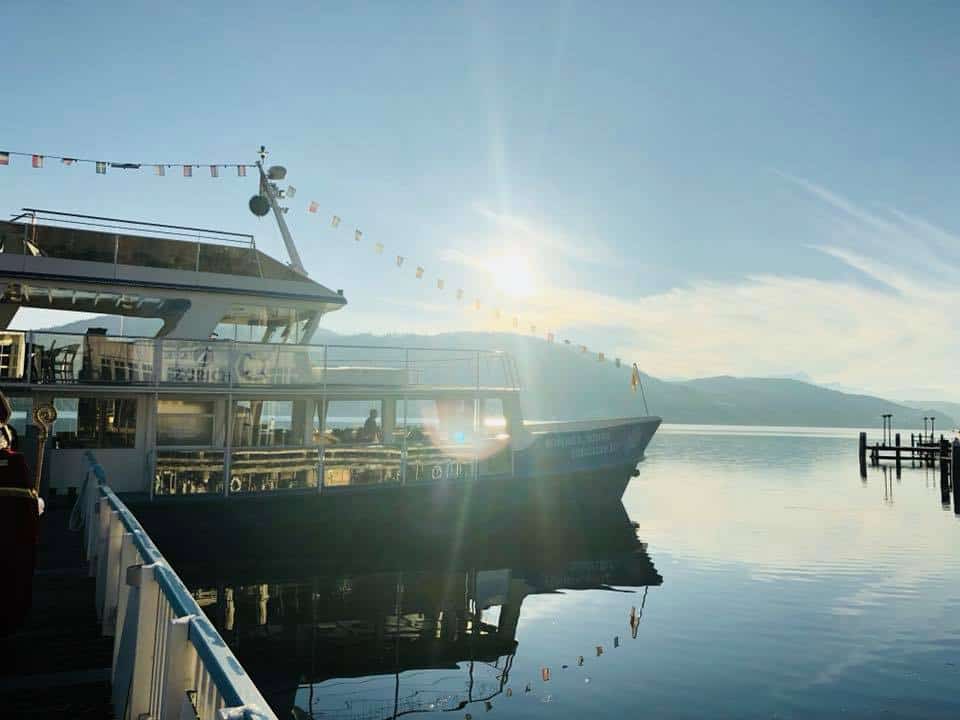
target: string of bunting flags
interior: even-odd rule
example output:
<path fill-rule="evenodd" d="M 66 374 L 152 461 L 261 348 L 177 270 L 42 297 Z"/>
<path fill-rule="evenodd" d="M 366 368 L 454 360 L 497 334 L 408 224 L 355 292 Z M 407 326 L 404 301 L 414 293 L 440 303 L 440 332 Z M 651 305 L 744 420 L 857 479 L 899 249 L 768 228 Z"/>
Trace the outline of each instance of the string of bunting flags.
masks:
<path fill-rule="evenodd" d="M 207 168 L 211 178 L 219 178 L 222 170 L 234 169 L 237 177 L 246 177 L 248 169 L 256 169 L 256 164 L 234 162 L 220 163 L 119 162 L 60 155 L 7 151 L 0 151 L 0 166 L 9 166 L 17 157 L 28 158 L 33 169 L 42 169 L 48 161 L 58 162 L 63 166 L 87 164 L 94 166 L 96 174 L 106 174 L 109 169 L 135 172 L 145 169 L 152 169 L 154 175 L 165 176 L 170 169 L 178 169 L 184 178 L 194 177 L 194 171 Z M 633 362 L 631 369 L 630 385 L 633 391 L 640 391 L 646 409 L 647 403 L 638 366 Z M 508 319 L 512 328 L 518 331 L 521 326 L 520 315 L 505 315 L 500 307 L 493 307 L 493 317 L 499 321 Z M 311 199 L 307 205 L 307 212 L 315 216 L 320 212 L 321 203 Z M 337 231 L 343 220 L 339 215 L 332 215 L 329 228 Z M 417 264 L 415 268 L 415 278 L 422 281 L 426 275 L 425 266 Z M 476 298 L 466 306 L 479 313 L 483 304 L 480 298 Z M 468 294 L 463 288 L 455 288 L 456 301 L 462 303 Z M 543 336 L 548 344 L 555 344 L 557 340 L 554 332 L 546 331 Z M 381 241 L 373 245 L 374 252 L 379 255 L 384 254 L 386 247 Z M 447 288 L 444 278 L 435 278 L 436 289 L 441 292 Z M 353 234 L 355 242 L 362 242 L 365 233 L 356 227 Z M 395 258 L 396 267 L 402 268 L 408 257 L 397 254 Z M 605 352 L 599 351 L 594 354 L 598 362 L 608 362 L 608 357 Z M 534 323 L 522 323 L 535 336 L 539 327 Z M 286 197 L 291 200 L 297 191 L 291 185 L 286 192 Z M 582 355 L 591 352 L 586 345 L 578 344 L 577 348 Z M 612 361 L 615 367 L 619 368 L 624 364 L 620 357 L 615 357 Z M 560 340 L 564 346 L 574 345 L 569 338 Z"/>
<path fill-rule="evenodd" d="M 511 705 L 524 699 L 550 703 L 554 701 L 553 686 L 560 683 L 556 690 L 574 690 L 578 685 L 571 686 L 562 682 L 577 676 L 582 677 L 581 688 L 592 684 L 591 659 L 599 659 L 609 655 L 608 651 L 624 647 L 620 635 L 614 635 L 610 644 L 595 644 L 585 654 L 569 657 L 568 661 L 550 665 L 535 665 L 531 669 L 532 675 L 517 677 L 511 663 L 504 667 L 493 663 L 495 685 L 489 685 L 481 679 L 473 685 L 475 693 L 465 700 L 456 693 L 447 692 L 439 696 L 432 695 L 427 708 L 415 698 L 431 690 L 417 689 L 403 696 L 397 695 L 392 703 L 386 702 L 363 703 L 359 709 L 354 707 L 358 700 L 341 700 L 348 710 L 354 710 L 353 716 L 365 720 L 373 720 L 384 717 L 395 717 L 425 709 L 448 713 L 463 711 L 462 720 L 474 720 L 474 715 L 469 706 L 482 707 L 485 715 L 501 703 Z M 644 586 L 640 606 L 631 607 L 628 616 L 629 636 L 636 642 L 649 588 Z M 328 708 L 314 706 L 323 714 Z M 342 686 L 345 682 L 337 682 L 330 687 Z M 343 694 L 335 693 L 333 697 L 343 697 Z M 582 673 L 574 668 L 582 669 Z"/>
<path fill-rule="evenodd" d="M 207 168 L 211 178 L 219 178 L 221 170 L 235 169 L 237 177 L 246 177 L 248 169 L 253 169 L 257 165 L 250 163 L 169 163 L 147 162 L 121 162 L 56 155 L 10 151 L 0 151 L 0 166 L 10 166 L 16 157 L 30 158 L 31 167 L 35 169 L 43 169 L 48 161 L 58 162 L 63 166 L 72 166 L 80 164 L 94 165 L 96 174 L 106 174 L 109 169 L 128 171 L 138 171 L 151 168 L 156 176 L 165 176 L 168 169 L 179 169 L 184 177 L 193 177 L 194 171 Z"/>
<path fill-rule="evenodd" d="M 637 364 L 633 363 L 631 367 L 630 385 L 632 390 L 641 394 L 645 410 L 649 414 L 640 372 Z M 498 321 L 508 319 L 513 329 L 519 330 L 521 325 L 521 317 L 517 315 L 505 315 L 501 308 L 493 307 L 493 317 Z M 311 199 L 307 206 L 307 213 L 317 215 L 320 210 L 320 202 Z M 417 280 L 423 280 L 427 274 L 423 265 L 416 265 L 414 275 Z M 330 225 L 331 230 L 337 230 L 343 221 L 339 215 L 332 215 Z M 480 298 L 476 298 L 465 307 L 470 308 L 477 312 L 481 310 L 483 303 Z M 543 336 L 548 344 L 555 344 L 557 340 L 554 332 L 546 331 Z M 463 288 L 455 288 L 455 297 L 457 302 L 462 302 L 467 294 Z M 594 353 L 598 362 L 608 362 L 609 355 L 601 350 Z M 403 255 L 395 255 L 395 266 L 401 269 L 408 258 Z M 384 254 L 385 246 L 382 242 L 376 242 L 373 246 L 374 252 L 379 255 Z M 445 279 L 438 277 L 435 282 L 437 290 L 443 291 L 447 288 Z M 361 242 L 364 237 L 362 230 L 354 228 L 354 241 Z M 538 326 L 534 323 L 524 324 L 532 335 L 537 335 Z M 586 345 L 580 344 L 575 346 L 581 354 L 592 353 Z M 620 357 L 613 357 L 612 362 L 617 369 L 625 364 Z M 564 346 L 573 346 L 572 340 L 563 338 L 561 341 Z"/>
<path fill-rule="evenodd" d="M 503 689 L 503 698 L 513 698 L 515 693 L 514 687 L 518 688 L 516 692 L 525 695 L 539 696 L 541 702 L 550 703 L 553 698 L 551 693 L 542 694 L 536 690 L 536 681 L 525 681 L 514 678 L 514 682 L 507 684 Z M 566 670 L 574 664 L 578 667 L 584 667 L 587 663 L 587 655 L 578 655 L 574 660 L 553 667 L 546 665 L 540 667 L 538 678 L 541 683 L 550 683 L 556 669 Z M 628 616 L 628 625 L 632 639 L 637 641 L 640 621 L 642 617 L 649 587 L 645 587 L 640 607 L 632 606 Z M 610 646 L 599 644 L 594 646 L 591 654 L 596 658 L 601 658 Z M 617 649 L 621 647 L 621 639 L 619 635 L 615 635 L 612 640 L 612 648 Z M 488 698 L 484 703 L 484 708 L 487 713 L 493 709 L 493 703 Z M 473 720 L 472 714 L 468 711 L 464 716 L 464 720 Z M 585 684 L 590 684 L 591 680 L 590 674 L 583 678 Z M 502 674 L 498 674 L 497 679 L 502 680 Z"/>

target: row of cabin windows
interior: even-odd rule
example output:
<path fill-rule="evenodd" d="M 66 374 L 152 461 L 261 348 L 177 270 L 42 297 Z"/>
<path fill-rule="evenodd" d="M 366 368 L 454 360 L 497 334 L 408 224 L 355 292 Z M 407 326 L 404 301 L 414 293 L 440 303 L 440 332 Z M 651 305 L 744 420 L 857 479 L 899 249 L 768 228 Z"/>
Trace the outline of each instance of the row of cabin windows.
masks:
<path fill-rule="evenodd" d="M 408 442 L 429 442 L 441 432 L 453 439 L 470 431 L 479 419 L 479 430 L 488 437 L 504 432 L 506 423 L 501 399 L 484 399 L 478 409 L 471 400 L 443 402 L 418 400 L 397 402 L 391 438 L 384 433 L 383 406 L 382 401 L 329 401 L 327 411 L 325 432 L 321 435 L 318 403 L 310 400 L 305 408 L 299 408 L 302 417 L 296 417 L 294 401 L 237 400 L 233 402 L 232 446 L 240 448 L 259 447 L 292 447 L 333 443 L 366 444 Z M 136 442 L 138 400 L 130 398 L 58 398 L 54 401 L 59 415 L 53 430 L 55 446 L 61 448 L 135 448 Z M 221 444 L 222 430 L 217 431 L 215 401 L 159 399 L 157 411 L 157 446 L 216 446 Z"/>

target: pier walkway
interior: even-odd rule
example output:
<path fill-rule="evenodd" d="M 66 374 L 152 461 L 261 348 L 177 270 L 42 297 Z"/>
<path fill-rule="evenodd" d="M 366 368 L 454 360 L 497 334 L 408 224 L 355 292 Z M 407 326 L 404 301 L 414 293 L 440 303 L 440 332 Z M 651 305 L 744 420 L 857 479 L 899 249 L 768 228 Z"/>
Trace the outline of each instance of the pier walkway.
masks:
<path fill-rule="evenodd" d="M 277 720 L 257 688 L 135 517 L 106 483 L 105 473 L 90 453 L 90 469 L 75 507 L 58 498 L 44 517 L 32 607 L 27 623 L 14 636 L 2 640 L 0 664 L 0 718 L 115 718 L 119 720 Z"/>
<path fill-rule="evenodd" d="M 26 623 L 15 635 L 0 641 L 0 718 L 73 718 L 77 720 L 113 718 L 110 704 L 110 682 L 113 641 L 102 635 L 94 604 L 96 580 L 89 576 L 87 565 L 82 559 L 80 533 L 68 531 L 68 522 L 72 499 L 61 496 L 52 498 L 41 521 L 41 537 L 33 589 L 33 604 Z"/>

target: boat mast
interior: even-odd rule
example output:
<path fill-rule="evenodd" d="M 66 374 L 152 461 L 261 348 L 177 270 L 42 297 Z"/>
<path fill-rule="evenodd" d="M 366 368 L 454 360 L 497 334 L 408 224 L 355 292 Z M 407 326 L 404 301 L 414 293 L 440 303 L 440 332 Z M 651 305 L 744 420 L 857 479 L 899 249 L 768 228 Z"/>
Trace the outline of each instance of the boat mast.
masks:
<path fill-rule="evenodd" d="M 282 197 L 283 191 L 279 189 L 273 179 L 281 180 L 285 177 L 286 169 L 278 166 L 269 168 L 265 174 L 263 166 L 266 154 L 265 148 L 261 147 L 260 154 L 260 160 L 256 163 L 260 176 L 260 193 L 268 200 L 283 239 L 290 261 L 291 268 L 296 272 L 306 277 L 308 274 L 304 267 L 293 239 L 284 218 L 284 212 L 285 208 L 281 208 L 278 202 L 278 196 Z"/>

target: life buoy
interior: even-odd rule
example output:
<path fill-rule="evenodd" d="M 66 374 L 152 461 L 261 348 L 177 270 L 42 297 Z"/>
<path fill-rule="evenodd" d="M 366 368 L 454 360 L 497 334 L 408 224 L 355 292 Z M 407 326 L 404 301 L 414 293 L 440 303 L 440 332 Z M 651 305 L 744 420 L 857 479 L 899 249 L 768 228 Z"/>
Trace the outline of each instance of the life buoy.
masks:
<path fill-rule="evenodd" d="M 233 493 L 240 492 L 242 485 L 240 478 L 237 476 L 233 476 L 230 483 L 230 491 Z"/>
<path fill-rule="evenodd" d="M 442 478 L 443 472 L 442 468 L 438 465 L 435 465 L 432 469 L 431 474 L 433 479 L 438 480 Z"/>

